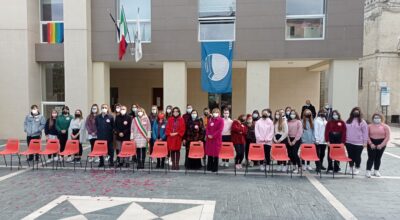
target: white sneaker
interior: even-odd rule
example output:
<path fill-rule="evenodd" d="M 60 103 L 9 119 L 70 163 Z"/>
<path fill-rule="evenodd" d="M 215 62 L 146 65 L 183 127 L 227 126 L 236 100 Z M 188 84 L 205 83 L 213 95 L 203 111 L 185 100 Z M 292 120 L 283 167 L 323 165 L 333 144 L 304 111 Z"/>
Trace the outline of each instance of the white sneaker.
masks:
<path fill-rule="evenodd" d="M 110 157 L 108 156 L 106 156 L 105 159 L 105 161 L 109 161 Z"/>
<path fill-rule="evenodd" d="M 59 157 L 57 155 L 55 158 L 54 156 L 54 161 L 58 161 L 59 159 Z"/>
<path fill-rule="evenodd" d="M 225 162 L 224 166 L 227 168 L 229 167 L 229 162 Z"/>
<path fill-rule="evenodd" d="M 293 172 L 294 174 L 298 174 L 299 173 L 298 169 L 294 169 Z"/>
<path fill-rule="evenodd" d="M 381 177 L 381 175 L 379 171 L 377 169 L 376 171 L 375 169 L 374 174 L 376 177 Z"/>
<path fill-rule="evenodd" d="M 280 172 L 282 171 L 283 165 L 279 165 L 277 168 L 277 171 Z"/>
<path fill-rule="evenodd" d="M 309 165 L 307 165 L 306 168 L 307 170 L 312 171 L 313 170 L 311 166 Z"/>
<path fill-rule="evenodd" d="M 355 168 L 353 172 L 355 172 L 352 174 L 357 175 L 360 173 L 359 169 Z"/>
<path fill-rule="evenodd" d="M 224 166 L 224 162 L 220 162 L 219 165 L 221 167 L 223 167 Z"/>
<path fill-rule="evenodd" d="M 265 168 L 268 173 L 270 170 L 270 169 L 269 165 L 266 165 L 266 168 Z"/>
<path fill-rule="evenodd" d="M 95 163 L 99 163 L 100 162 L 100 158 L 98 156 L 94 161 Z"/>
<path fill-rule="evenodd" d="M 285 165 L 284 167 L 283 165 L 282 172 L 287 172 L 287 166 Z"/>
<path fill-rule="evenodd" d="M 92 163 L 94 161 L 93 157 L 90 157 L 88 161 L 90 163 Z"/>
<path fill-rule="evenodd" d="M 73 161 L 73 157 L 69 156 L 66 160 L 66 162 L 70 162 Z"/>
<path fill-rule="evenodd" d="M 49 158 L 46 162 L 47 163 L 51 163 L 53 160 L 53 158 Z"/>
<path fill-rule="evenodd" d="M 172 166 L 172 161 L 170 157 L 168 162 L 169 166 Z"/>
<path fill-rule="evenodd" d="M 260 171 L 265 171 L 265 166 L 264 165 L 260 165 L 259 167 Z"/>
<path fill-rule="evenodd" d="M 239 169 L 243 169 L 243 167 L 240 163 L 239 165 Z"/>
<path fill-rule="evenodd" d="M 307 169 L 306 165 L 302 166 L 303 171 L 306 171 Z"/>
<path fill-rule="evenodd" d="M 367 178 L 371 178 L 371 171 L 366 170 L 368 171 L 366 171 L 366 176 Z"/>

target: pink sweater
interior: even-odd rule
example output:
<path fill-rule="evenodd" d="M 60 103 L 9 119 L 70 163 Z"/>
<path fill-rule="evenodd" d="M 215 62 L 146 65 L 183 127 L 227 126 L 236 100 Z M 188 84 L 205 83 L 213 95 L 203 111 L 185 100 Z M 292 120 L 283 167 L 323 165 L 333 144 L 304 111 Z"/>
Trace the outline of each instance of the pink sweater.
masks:
<path fill-rule="evenodd" d="M 369 134 L 369 144 L 371 144 L 371 139 L 384 139 L 384 140 L 381 145 L 382 146 L 386 146 L 390 138 L 390 129 L 388 125 L 384 124 L 371 124 L 368 126 Z"/>
<path fill-rule="evenodd" d="M 291 138 L 295 138 L 295 142 L 297 142 L 301 138 L 303 133 L 303 129 L 302 124 L 300 120 L 294 119 L 296 120 L 292 120 L 288 121 L 288 136 Z"/>

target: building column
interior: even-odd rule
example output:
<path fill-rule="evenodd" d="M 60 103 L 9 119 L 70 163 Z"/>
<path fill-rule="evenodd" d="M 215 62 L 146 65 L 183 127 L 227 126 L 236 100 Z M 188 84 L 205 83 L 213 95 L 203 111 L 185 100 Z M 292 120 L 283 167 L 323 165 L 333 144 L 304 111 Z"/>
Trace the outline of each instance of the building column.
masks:
<path fill-rule="evenodd" d="M 170 105 L 179 107 L 182 113 L 184 113 L 186 108 L 187 102 L 187 70 L 185 62 L 163 62 L 163 80 L 164 110 L 166 105 Z"/>
<path fill-rule="evenodd" d="M 70 108 L 71 113 L 76 109 L 80 109 L 85 112 L 90 106 L 92 102 L 92 74 L 91 51 L 91 36 L 90 32 L 91 18 L 91 0 L 69 0 L 64 2 L 64 56 L 65 78 L 65 102 Z"/>
<path fill-rule="evenodd" d="M 97 103 L 98 105 L 105 104 L 110 104 L 110 67 L 109 63 L 101 62 L 93 62 L 93 103 Z"/>
<path fill-rule="evenodd" d="M 270 65 L 268 61 L 247 61 L 246 80 L 246 112 L 250 113 L 254 110 L 261 110 L 269 107 L 270 93 L 269 89 L 270 87 Z"/>
<path fill-rule="evenodd" d="M 0 14 L 0 64 L 2 76 L 0 82 L 0 99 L 4 104 L 0 109 L 0 115 L 6 116 L 1 119 L 0 128 L 0 139 L 15 138 L 26 139 L 26 134 L 24 133 L 23 122 L 24 118 L 30 111 L 30 106 L 34 104 L 41 106 L 41 77 L 40 66 L 35 59 L 35 45 L 39 40 L 39 4 L 37 1 L 15 0 L 13 1 L 0 1 L 0 7 L 3 11 Z"/>
<path fill-rule="evenodd" d="M 346 119 L 350 113 L 351 109 L 358 105 L 358 82 L 359 60 L 334 60 L 330 62 L 328 81 L 328 101 L 332 108 L 337 110 L 341 113 L 342 119 Z"/>

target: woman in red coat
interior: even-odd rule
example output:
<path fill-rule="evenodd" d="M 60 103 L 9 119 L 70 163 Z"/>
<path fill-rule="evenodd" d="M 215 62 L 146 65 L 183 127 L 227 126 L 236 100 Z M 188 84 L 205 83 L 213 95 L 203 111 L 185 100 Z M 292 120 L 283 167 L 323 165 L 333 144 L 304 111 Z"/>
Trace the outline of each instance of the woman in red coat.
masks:
<path fill-rule="evenodd" d="M 235 163 L 236 169 L 240 169 L 242 168 L 241 164 L 243 160 L 244 156 L 244 150 L 246 142 L 247 128 L 247 126 L 245 126 L 246 116 L 243 114 L 238 117 L 238 119 L 233 121 L 231 129 L 231 138 L 235 148 L 236 154 Z"/>
<path fill-rule="evenodd" d="M 212 112 L 212 117 L 208 122 L 206 130 L 206 140 L 205 151 L 208 158 L 207 166 L 207 170 L 214 172 L 218 172 L 218 157 L 220 152 L 222 141 L 222 132 L 224 125 L 223 119 L 220 116 L 220 111 L 218 108 L 214 108 Z"/>
<path fill-rule="evenodd" d="M 172 109 L 172 115 L 173 117 L 168 118 L 168 120 L 166 128 L 167 142 L 168 148 L 170 152 L 170 156 L 172 159 L 172 170 L 179 170 L 179 166 L 180 152 L 182 143 L 182 139 L 185 133 L 185 124 L 184 120 L 181 116 L 180 110 L 177 106 Z"/>

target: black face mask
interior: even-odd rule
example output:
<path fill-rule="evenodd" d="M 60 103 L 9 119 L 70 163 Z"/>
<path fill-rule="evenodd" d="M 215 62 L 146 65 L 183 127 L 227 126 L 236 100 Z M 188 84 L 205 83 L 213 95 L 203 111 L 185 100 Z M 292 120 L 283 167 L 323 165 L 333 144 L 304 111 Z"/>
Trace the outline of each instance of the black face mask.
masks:
<path fill-rule="evenodd" d="M 360 113 L 358 112 L 354 112 L 353 115 L 355 117 L 359 117 L 360 115 Z"/>
<path fill-rule="evenodd" d="M 323 114 L 318 115 L 321 117 L 325 117 L 327 115 Z"/>
<path fill-rule="evenodd" d="M 208 112 L 204 112 L 204 116 L 208 116 L 210 114 Z"/>
<path fill-rule="evenodd" d="M 267 118 L 267 115 L 262 115 L 262 118 L 265 119 Z"/>
<path fill-rule="evenodd" d="M 67 111 L 63 111 L 64 116 L 65 115 L 68 115 L 70 113 Z"/>
<path fill-rule="evenodd" d="M 79 114 L 75 114 L 75 118 L 78 118 L 82 115 Z"/>

